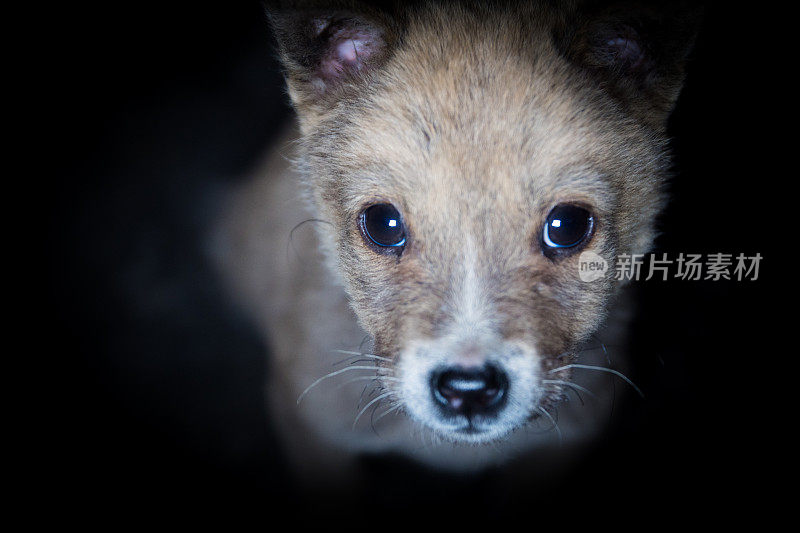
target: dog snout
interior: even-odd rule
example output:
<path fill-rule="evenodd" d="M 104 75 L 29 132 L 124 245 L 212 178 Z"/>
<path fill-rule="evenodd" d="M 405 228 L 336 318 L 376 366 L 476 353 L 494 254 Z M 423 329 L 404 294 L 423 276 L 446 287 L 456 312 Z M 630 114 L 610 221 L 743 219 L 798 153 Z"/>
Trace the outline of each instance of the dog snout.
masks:
<path fill-rule="evenodd" d="M 477 415 L 490 416 L 496 414 L 501 408 L 506 398 L 508 390 L 508 377 L 503 371 L 493 365 L 486 365 L 479 368 L 452 367 L 442 369 L 432 373 L 431 382 L 431 390 L 435 403 L 449 414 L 470 416 Z"/>

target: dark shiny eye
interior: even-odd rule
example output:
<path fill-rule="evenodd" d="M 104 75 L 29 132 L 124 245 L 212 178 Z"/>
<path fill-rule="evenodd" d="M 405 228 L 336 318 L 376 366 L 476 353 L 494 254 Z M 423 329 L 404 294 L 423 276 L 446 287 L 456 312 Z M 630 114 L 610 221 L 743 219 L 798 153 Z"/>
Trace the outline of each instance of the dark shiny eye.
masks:
<path fill-rule="evenodd" d="M 548 216 L 542 234 L 543 248 L 545 255 L 552 256 L 556 254 L 562 254 L 576 248 L 591 236 L 594 225 L 593 215 L 587 210 L 579 206 L 567 204 L 560 204 L 553 209 Z"/>
<path fill-rule="evenodd" d="M 365 209 L 360 218 L 361 229 L 364 236 L 371 242 L 380 247 L 398 249 L 404 245 L 406 240 L 405 229 L 401 216 L 395 207 L 390 204 L 376 204 Z"/>

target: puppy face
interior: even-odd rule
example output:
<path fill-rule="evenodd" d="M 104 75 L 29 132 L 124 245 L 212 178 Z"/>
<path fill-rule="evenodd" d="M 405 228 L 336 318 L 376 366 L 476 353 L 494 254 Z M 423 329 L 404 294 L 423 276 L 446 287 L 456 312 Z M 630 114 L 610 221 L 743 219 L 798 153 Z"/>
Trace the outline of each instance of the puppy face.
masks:
<path fill-rule="evenodd" d="M 331 15 L 312 10 L 304 15 L 273 16 L 279 34 L 305 35 L 315 52 L 293 56 L 293 44 L 283 44 L 290 91 L 299 112 L 303 133 L 301 166 L 320 218 L 332 223 L 321 234 L 363 327 L 370 333 L 388 379 L 385 384 L 411 417 L 453 441 L 483 442 L 499 438 L 534 417 L 544 415 L 559 398 L 568 370 L 553 371 L 569 363 L 576 347 L 600 325 L 615 284 L 612 272 L 592 283 L 581 282 L 577 257 L 587 249 L 611 261 L 619 253 L 644 253 L 651 242 L 667 167 L 662 123 L 677 91 L 674 71 L 658 70 L 632 28 L 531 6 L 480 8 L 452 4 L 423 6 L 404 13 L 371 12 Z"/>

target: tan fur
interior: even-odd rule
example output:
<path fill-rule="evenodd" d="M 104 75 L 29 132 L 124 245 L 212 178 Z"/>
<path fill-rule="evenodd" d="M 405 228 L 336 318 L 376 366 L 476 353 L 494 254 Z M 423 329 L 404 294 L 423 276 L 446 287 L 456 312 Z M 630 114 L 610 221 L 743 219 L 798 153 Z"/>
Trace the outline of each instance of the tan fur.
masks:
<path fill-rule="evenodd" d="M 298 143 L 282 145 L 251 185 L 234 195 L 218 236 L 224 273 L 264 329 L 273 355 L 269 390 L 273 414 L 283 427 L 287 445 L 318 479 L 322 465 L 345 468 L 351 450 L 397 450 L 438 466 L 468 469 L 500 461 L 553 441 L 553 434 L 533 435 L 520 431 L 504 436 L 500 452 L 490 447 L 419 447 L 419 425 L 402 414 L 381 419 L 378 438 L 369 431 L 369 423 L 350 430 L 363 381 L 337 390 L 332 384 L 309 392 L 298 408 L 294 401 L 313 380 L 331 371 L 336 349 L 357 350 L 366 333 L 370 352 L 392 360 L 379 362 L 379 375 L 396 376 L 410 345 L 442 338 L 459 319 L 466 285 L 474 284 L 476 308 L 485 312 L 474 336 L 524 344 L 541 358 L 540 374 L 574 360 L 578 348 L 601 326 L 618 285 L 611 275 L 593 284 L 578 280 L 577 254 L 552 261 L 541 253 L 539 235 L 550 208 L 561 202 L 579 203 L 592 209 L 598 224 L 587 248 L 606 258 L 647 252 L 654 235 L 654 218 L 664 203 L 663 186 L 668 166 L 663 121 L 678 92 L 670 86 L 657 99 L 623 100 L 600 83 L 597 74 L 572 60 L 552 36 L 568 30 L 566 12 L 530 2 L 498 7 L 429 4 L 403 13 L 402 23 L 386 15 L 369 15 L 380 22 L 387 50 L 376 57 L 375 66 L 322 93 L 284 48 L 290 92 L 299 114 Z M 410 236 L 401 257 L 376 253 L 365 242 L 356 223 L 361 210 L 377 202 L 393 203 L 403 215 Z M 559 426 L 574 443 L 600 425 L 595 409 L 562 409 Z M 561 385 L 547 385 L 539 406 L 552 412 L 566 393 Z M 405 397 L 394 380 L 380 382 L 392 402 L 402 407 Z M 561 372 L 556 377 L 598 387 L 598 378 Z M 289 231 L 309 216 L 325 222 L 297 229 L 288 248 Z M 312 207 L 299 201 L 301 181 Z M 614 364 L 625 366 L 616 352 Z M 327 253 L 327 270 L 320 249 Z"/>

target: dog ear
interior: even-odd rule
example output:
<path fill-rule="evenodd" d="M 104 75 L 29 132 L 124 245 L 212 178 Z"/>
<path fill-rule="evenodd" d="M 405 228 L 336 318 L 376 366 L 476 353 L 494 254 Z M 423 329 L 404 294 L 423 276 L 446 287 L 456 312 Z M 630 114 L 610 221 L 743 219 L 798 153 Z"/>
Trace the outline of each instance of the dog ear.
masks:
<path fill-rule="evenodd" d="M 267 14 L 277 40 L 292 102 L 301 114 L 319 112 L 332 105 L 350 91 L 362 86 L 387 58 L 399 35 L 395 20 L 386 4 L 355 2 L 326 2 L 324 7 L 317 6 L 318 2 L 296 2 L 274 2 L 267 4 Z"/>
<path fill-rule="evenodd" d="M 702 10 L 695 4 L 676 2 L 663 3 L 643 2 L 628 2 L 604 6 L 594 5 L 578 14 L 563 39 L 568 57 L 585 68 L 638 118 L 660 129 L 666 127 L 666 120 L 676 101 L 685 77 L 685 66 L 697 33 Z"/>

